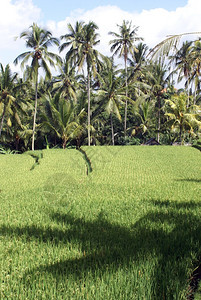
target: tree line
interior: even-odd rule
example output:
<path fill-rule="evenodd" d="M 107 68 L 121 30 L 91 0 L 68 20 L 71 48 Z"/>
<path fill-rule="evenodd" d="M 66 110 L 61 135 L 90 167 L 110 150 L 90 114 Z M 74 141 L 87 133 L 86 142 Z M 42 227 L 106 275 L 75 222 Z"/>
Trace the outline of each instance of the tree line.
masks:
<path fill-rule="evenodd" d="M 121 25 L 117 25 L 117 32 L 107 32 L 111 37 L 109 45 L 111 52 L 111 57 L 105 56 L 97 50 L 97 46 L 100 42 L 97 25 L 93 22 L 76 22 L 75 26 L 67 24 L 67 33 L 58 39 L 52 36 L 51 32 L 33 23 L 28 29 L 20 34 L 20 38 L 24 39 L 28 51 L 21 54 L 14 60 L 14 64 L 20 64 L 23 70 L 22 76 L 12 72 L 8 63 L 5 67 L 0 63 L 0 146 L 6 148 L 22 151 L 40 149 L 47 147 L 79 147 L 83 145 L 136 145 L 144 143 L 151 138 L 162 144 L 182 143 L 191 143 L 195 140 L 200 138 L 201 122 L 201 95 L 200 91 L 201 45 L 201 39 L 186 41 L 181 45 L 175 42 L 175 38 L 169 38 L 151 49 L 143 42 L 143 38 L 138 36 L 138 27 L 129 22 L 124 20 Z M 60 54 L 49 52 L 50 46 L 57 46 Z M 179 85 L 183 88 L 175 88 Z"/>

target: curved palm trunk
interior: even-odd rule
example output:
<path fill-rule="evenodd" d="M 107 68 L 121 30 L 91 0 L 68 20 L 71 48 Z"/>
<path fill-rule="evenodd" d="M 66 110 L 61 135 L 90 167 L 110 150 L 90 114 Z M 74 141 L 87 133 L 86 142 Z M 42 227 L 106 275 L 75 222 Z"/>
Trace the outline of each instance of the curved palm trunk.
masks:
<path fill-rule="evenodd" d="M 36 122 L 37 109 L 38 95 L 38 70 L 36 76 L 35 92 L 35 106 L 34 113 L 33 126 L 32 141 L 32 151 L 34 151 L 35 134 Z"/>
<path fill-rule="evenodd" d="M 91 114 L 90 105 L 90 76 L 89 67 L 88 69 L 88 73 L 87 75 L 88 79 L 87 86 L 88 102 L 88 146 L 90 146 L 91 137 L 90 134 L 90 112 Z"/>

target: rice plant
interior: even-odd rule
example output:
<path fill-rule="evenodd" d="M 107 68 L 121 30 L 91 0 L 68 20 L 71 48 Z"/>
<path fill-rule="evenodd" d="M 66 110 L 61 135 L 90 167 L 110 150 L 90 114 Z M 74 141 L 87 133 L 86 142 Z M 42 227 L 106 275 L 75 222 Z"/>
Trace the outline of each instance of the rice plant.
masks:
<path fill-rule="evenodd" d="M 186 299 L 192 293 L 190 284 L 193 271 L 200 263 L 201 251 L 201 201 L 200 194 L 201 171 L 200 152 L 194 148 L 186 147 L 130 146 L 126 147 L 83 147 L 93 170 L 87 174 L 85 160 L 82 153 L 74 149 L 43 150 L 40 162 L 31 171 L 34 161 L 29 154 L 0 155 L 0 263 L 1 267 L 0 278 L 0 299 L 123 299 L 170 299 Z"/>

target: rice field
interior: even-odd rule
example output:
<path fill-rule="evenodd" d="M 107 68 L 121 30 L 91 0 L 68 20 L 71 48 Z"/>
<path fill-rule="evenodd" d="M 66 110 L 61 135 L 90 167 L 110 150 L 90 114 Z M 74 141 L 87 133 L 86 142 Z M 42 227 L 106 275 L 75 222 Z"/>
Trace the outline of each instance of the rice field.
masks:
<path fill-rule="evenodd" d="M 192 272 L 200 265 L 201 254 L 201 159 L 199 150 L 189 147 L 154 146 L 105 147 L 82 147 L 86 155 L 74 149 L 57 149 L 34 151 L 40 158 L 37 163 L 30 152 L 20 155 L 0 155 L 0 269 L 0 299 L 102 299 L 171 300 L 190 299 Z M 201 299 L 198 291 L 195 299 Z"/>

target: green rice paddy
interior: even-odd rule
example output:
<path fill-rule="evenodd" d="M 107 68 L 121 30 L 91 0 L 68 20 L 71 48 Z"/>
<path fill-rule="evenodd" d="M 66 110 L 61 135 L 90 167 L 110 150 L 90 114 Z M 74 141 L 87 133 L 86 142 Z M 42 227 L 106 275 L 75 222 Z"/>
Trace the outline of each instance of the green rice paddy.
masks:
<path fill-rule="evenodd" d="M 35 152 L 40 158 L 37 164 L 30 153 L 11 155 L 0 155 L 0 290 L 0 299 L 101 299 L 168 300 L 187 299 L 191 293 L 191 280 L 193 271 L 200 264 L 201 252 L 201 155 L 199 151 L 190 147 L 156 146 L 104 147 L 83 147 L 89 161 L 88 162 L 82 153 L 74 149 L 54 149 Z"/>

